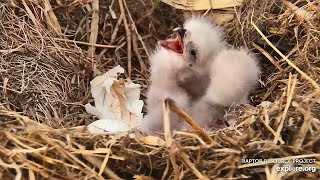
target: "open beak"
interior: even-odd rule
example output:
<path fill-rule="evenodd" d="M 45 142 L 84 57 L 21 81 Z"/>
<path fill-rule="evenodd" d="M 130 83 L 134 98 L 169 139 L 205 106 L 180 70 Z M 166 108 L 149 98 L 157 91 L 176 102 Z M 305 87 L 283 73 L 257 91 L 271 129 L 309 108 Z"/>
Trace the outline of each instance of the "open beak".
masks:
<path fill-rule="evenodd" d="M 186 30 L 181 28 L 176 28 L 172 31 L 175 33 L 176 37 L 175 39 L 171 39 L 160 41 L 160 45 L 165 48 L 173 51 L 177 53 L 182 54 L 183 52 L 184 45 L 183 44 L 183 39 L 184 35 L 186 32 Z"/>

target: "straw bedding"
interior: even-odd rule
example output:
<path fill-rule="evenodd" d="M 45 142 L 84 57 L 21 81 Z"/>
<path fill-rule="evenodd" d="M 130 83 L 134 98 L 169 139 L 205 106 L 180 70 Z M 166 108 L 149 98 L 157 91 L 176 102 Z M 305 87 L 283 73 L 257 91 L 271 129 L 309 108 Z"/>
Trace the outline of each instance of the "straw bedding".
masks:
<path fill-rule="evenodd" d="M 207 178 L 260 179 L 320 179 L 320 139 L 320 54 L 320 4 L 315 1 L 265 1 L 247 0 L 239 7 L 222 10 L 212 10 L 206 14 L 215 13 L 236 12 L 234 19 L 223 24 L 228 42 L 236 47 L 245 46 L 253 50 L 258 55 L 262 73 L 261 78 L 261 85 L 252 96 L 252 104 L 239 106 L 232 114 L 238 118 L 237 125 L 210 134 L 212 142 L 208 142 L 195 132 L 174 132 L 171 137 L 161 135 L 147 138 L 131 138 L 128 134 L 102 135 L 92 135 L 87 132 L 85 126 L 96 119 L 84 111 L 84 104 L 92 101 L 90 90 L 90 80 L 118 64 L 126 68 L 126 75 L 136 83 L 142 84 L 142 100 L 149 84 L 148 57 L 158 40 L 164 38 L 190 13 L 174 9 L 158 1 L 104 1 L 81 4 L 77 1 L 11 1 L 0 2 L 0 154 L 0 179 L 121 179 L 203 179 Z M 244 158 L 283 158 L 317 158 L 316 164 L 311 164 L 319 169 L 315 172 L 277 172 L 274 168 L 280 164 L 242 163 Z M 293 7 L 302 7 L 303 11 L 297 11 Z M 268 43 L 268 38 L 275 48 Z"/>

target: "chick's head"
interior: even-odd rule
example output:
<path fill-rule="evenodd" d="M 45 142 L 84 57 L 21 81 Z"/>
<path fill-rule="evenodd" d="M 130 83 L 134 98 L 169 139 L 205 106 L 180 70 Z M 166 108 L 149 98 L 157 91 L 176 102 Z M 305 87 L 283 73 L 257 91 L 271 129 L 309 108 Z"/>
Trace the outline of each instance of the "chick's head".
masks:
<path fill-rule="evenodd" d="M 186 66 L 186 64 L 184 60 L 183 59 L 182 55 L 178 54 L 160 46 L 155 51 L 150 57 L 151 80 L 152 82 L 156 82 L 159 84 L 163 84 L 160 82 L 167 83 L 173 81 L 176 75 L 179 70 Z"/>
<path fill-rule="evenodd" d="M 206 18 L 198 16 L 194 16 L 184 22 L 183 28 L 180 29 L 178 34 L 184 37 L 181 37 L 183 46 L 183 54 L 184 58 L 190 65 L 197 64 L 201 64 L 206 65 L 206 63 L 212 59 L 212 57 L 216 56 L 220 50 L 224 49 L 226 45 L 223 39 L 223 31 L 219 27 L 212 23 Z"/>

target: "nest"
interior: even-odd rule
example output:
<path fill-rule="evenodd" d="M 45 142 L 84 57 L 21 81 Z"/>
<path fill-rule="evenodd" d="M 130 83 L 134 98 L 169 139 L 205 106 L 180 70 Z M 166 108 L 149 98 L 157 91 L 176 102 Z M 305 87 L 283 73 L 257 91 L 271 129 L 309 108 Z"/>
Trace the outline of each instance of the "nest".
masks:
<path fill-rule="evenodd" d="M 244 46 L 253 50 L 259 57 L 262 72 L 261 86 L 252 96 L 252 105 L 242 105 L 234 111 L 239 120 L 236 125 L 210 134 L 206 139 L 196 132 L 177 131 L 171 134 L 139 138 L 132 138 L 126 133 L 110 135 L 91 135 L 86 130 L 86 125 L 96 119 L 85 112 L 84 104 L 92 101 L 90 93 L 90 80 L 118 64 L 126 68 L 126 76 L 143 86 L 142 99 L 149 84 L 148 58 L 157 40 L 166 38 L 173 28 L 180 24 L 188 13 L 181 10 L 176 10 L 158 1 L 137 1 L 131 0 L 115 2 L 95 1 L 88 4 L 81 4 L 77 1 L 30 1 L 22 0 L 20 4 L 15 1 L 8 1 L 0 4 L 0 178 L 5 179 L 101 179 L 105 178 L 118 179 L 206 179 L 222 178 L 245 179 L 259 178 L 264 179 L 320 179 L 320 90 L 319 86 L 320 62 L 319 50 L 320 44 L 320 4 L 315 1 L 264 1 L 248 0 L 240 7 L 228 9 L 207 11 L 207 15 L 218 13 L 235 12 L 235 18 L 223 24 L 228 42 L 236 47 Z M 299 158 L 317 160 L 309 165 L 290 162 L 286 164 L 267 162 L 255 162 L 247 163 L 244 159 L 271 159 L 283 158 L 291 160 Z M 317 171 L 276 171 L 276 167 L 289 165 L 316 167 Z"/>

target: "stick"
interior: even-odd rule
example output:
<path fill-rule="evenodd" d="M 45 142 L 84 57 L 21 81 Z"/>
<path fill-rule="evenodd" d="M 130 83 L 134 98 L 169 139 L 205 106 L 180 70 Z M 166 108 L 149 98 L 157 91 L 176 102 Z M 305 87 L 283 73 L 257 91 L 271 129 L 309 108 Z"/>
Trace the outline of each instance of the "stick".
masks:
<path fill-rule="evenodd" d="M 22 3 L 25 8 L 27 13 L 29 16 L 29 17 L 37 28 L 39 25 L 39 23 L 34 15 L 31 10 L 26 3 L 25 0 L 22 0 Z"/>
<path fill-rule="evenodd" d="M 123 19 L 125 27 L 126 34 L 127 40 L 127 52 L 128 68 L 128 75 L 130 79 L 131 77 L 132 66 L 131 57 L 132 59 L 131 50 L 131 45 L 132 47 L 131 38 L 131 29 L 129 27 L 127 19 L 125 15 L 124 5 L 123 4 L 123 0 L 119 0 L 119 4 L 121 15 L 122 13 L 124 15 L 124 19 Z"/>
<path fill-rule="evenodd" d="M 138 37 L 138 38 L 146 53 L 149 58 L 150 54 L 149 51 L 148 51 L 146 46 L 136 27 L 135 24 L 135 23 L 131 15 L 128 7 L 127 6 L 126 1 L 122 1 L 124 2 L 124 5 L 128 13 L 128 15 L 131 21 L 131 23 L 135 32 Z"/>
<path fill-rule="evenodd" d="M 170 110 L 174 112 L 178 115 L 189 124 L 197 131 L 199 132 L 201 136 L 211 143 L 214 144 L 219 144 L 209 136 L 207 132 L 202 129 L 191 117 L 180 108 L 177 105 L 172 99 L 168 98 L 164 101 L 167 103 L 168 103 Z"/>
<path fill-rule="evenodd" d="M 66 39 L 57 38 L 53 38 L 53 40 L 58 41 L 63 41 L 71 43 L 85 45 L 98 47 L 107 48 L 116 48 L 119 46 L 111 45 L 95 44 L 95 43 L 93 44 L 85 42 L 72 40 Z"/>
<path fill-rule="evenodd" d="M 257 44 L 253 43 L 253 47 L 260 51 L 260 53 L 262 53 L 272 64 L 276 66 L 279 71 L 283 71 L 283 69 L 278 65 L 274 59 L 269 53 L 259 46 Z"/>
<path fill-rule="evenodd" d="M 45 9 L 44 8 L 45 12 L 45 16 L 47 20 L 47 23 L 52 29 L 55 33 L 59 34 L 63 33 L 61 31 L 61 27 L 57 18 L 54 12 L 53 11 L 51 4 L 50 4 L 49 0 L 45 0 L 43 1 L 44 5 Z"/>
<path fill-rule="evenodd" d="M 99 14 L 99 0 L 93 0 L 92 5 L 92 9 L 93 11 L 91 24 L 90 33 L 90 38 L 89 43 L 92 44 L 96 44 L 98 33 Z M 88 56 L 91 58 L 95 57 L 94 56 L 95 48 L 97 47 L 93 46 L 89 46 L 88 51 Z"/>
<path fill-rule="evenodd" d="M 292 101 L 293 95 L 297 80 L 295 77 L 292 81 L 292 76 L 290 72 L 289 77 L 287 91 L 287 100 L 285 108 L 283 113 L 281 119 L 280 123 L 276 132 L 277 136 L 276 135 L 273 141 L 276 145 L 280 137 L 282 136 L 280 134 L 283 127 L 284 121 Z M 284 141 L 283 143 L 280 144 L 284 144 Z"/>
<path fill-rule="evenodd" d="M 133 50 L 138 59 L 140 66 L 142 72 L 146 72 L 147 70 L 147 68 L 139 52 L 137 41 L 137 37 L 136 33 L 133 33 L 132 36 L 133 46 Z M 132 30 L 133 28 L 134 30 L 135 26 L 133 23 Z"/>
<path fill-rule="evenodd" d="M 170 109 L 168 101 L 165 100 L 163 104 L 163 114 L 164 130 L 164 134 L 167 148 L 171 146 L 173 142 L 170 129 L 170 122 L 169 113 L 170 113 L 169 109 Z"/>

